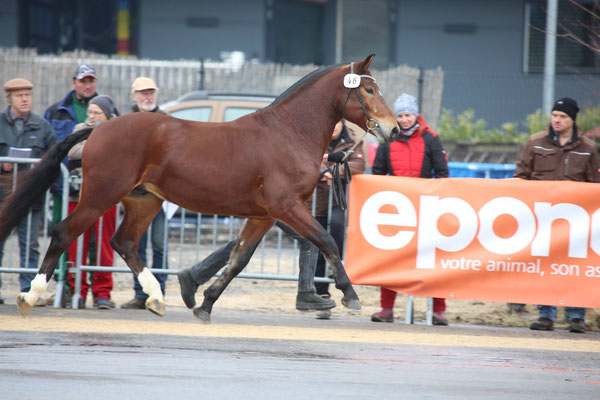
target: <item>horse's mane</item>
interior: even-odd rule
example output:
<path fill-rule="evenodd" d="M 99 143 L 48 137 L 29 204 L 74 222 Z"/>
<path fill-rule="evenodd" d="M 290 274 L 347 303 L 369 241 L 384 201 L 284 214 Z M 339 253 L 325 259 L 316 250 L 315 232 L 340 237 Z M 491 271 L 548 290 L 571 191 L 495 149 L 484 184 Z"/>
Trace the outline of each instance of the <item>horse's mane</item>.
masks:
<path fill-rule="evenodd" d="M 267 109 L 278 104 L 279 103 L 306 84 L 314 80 L 336 68 L 341 66 L 344 64 L 337 64 L 329 66 L 325 66 L 311 72 L 302 78 L 287 89 L 272 102 L 269 106 L 264 108 Z"/>

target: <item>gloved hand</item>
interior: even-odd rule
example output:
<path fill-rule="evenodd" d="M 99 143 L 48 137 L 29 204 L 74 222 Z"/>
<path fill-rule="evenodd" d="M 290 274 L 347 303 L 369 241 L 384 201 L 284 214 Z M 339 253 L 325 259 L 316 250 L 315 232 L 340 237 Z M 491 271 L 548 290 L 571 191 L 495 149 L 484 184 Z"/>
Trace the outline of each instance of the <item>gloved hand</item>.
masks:
<path fill-rule="evenodd" d="M 346 153 L 342 151 L 338 151 L 340 152 L 329 153 L 328 156 L 328 161 L 331 162 L 338 162 L 336 163 L 342 162 L 344 158 L 346 155 Z"/>

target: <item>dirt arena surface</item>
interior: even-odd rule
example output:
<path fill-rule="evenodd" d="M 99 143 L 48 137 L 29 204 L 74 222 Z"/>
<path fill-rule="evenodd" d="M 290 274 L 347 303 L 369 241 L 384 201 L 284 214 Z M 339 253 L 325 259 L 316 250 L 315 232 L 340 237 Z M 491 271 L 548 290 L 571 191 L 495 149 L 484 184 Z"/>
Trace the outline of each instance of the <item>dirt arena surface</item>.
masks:
<path fill-rule="evenodd" d="M 310 312 L 300 312 L 295 309 L 296 282 L 258 279 L 235 278 L 215 304 L 213 311 L 213 316 L 221 312 L 251 312 L 260 314 L 291 315 L 314 315 Z M 538 316 L 536 306 L 527 304 L 528 313 L 518 315 L 509 313 L 505 303 L 452 299 L 447 299 L 447 317 L 450 325 L 473 325 L 495 327 L 528 327 Z M 330 291 L 338 306 L 332 310 L 332 319 L 353 319 L 369 321 L 371 314 L 379 310 L 379 288 L 366 286 L 354 286 L 361 300 L 362 310 L 357 313 L 353 313 L 344 308 L 340 302 L 342 294 L 331 285 Z M 114 284 L 112 299 L 117 303 L 117 310 L 97 310 L 108 314 L 119 313 L 119 305 L 133 298 L 132 273 L 113 273 Z M 179 287 L 176 276 L 170 275 L 168 279 L 165 300 L 168 314 L 169 308 L 186 309 L 179 294 Z M 17 274 L 2 274 L 3 284 L 1 292 L 7 304 L 15 304 L 18 285 Z M 414 320 L 417 325 L 424 324 L 426 319 L 427 299 L 423 297 L 415 297 L 414 310 Z M 600 332 L 600 309 L 587 309 L 586 324 L 589 331 Z M 395 323 L 404 323 L 407 296 L 399 293 L 394 309 Z M 563 331 L 569 326 L 564 317 L 564 308 L 560 307 L 554 331 Z M 52 281 L 43 298 L 47 298 L 54 293 L 56 282 Z M 199 288 L 196 298 L 198 306 L 202 300 L 202 292 L 208 285 L 204 285 Z M 86 308 L 93 308 L 90 292 L 87 299 Z"/>

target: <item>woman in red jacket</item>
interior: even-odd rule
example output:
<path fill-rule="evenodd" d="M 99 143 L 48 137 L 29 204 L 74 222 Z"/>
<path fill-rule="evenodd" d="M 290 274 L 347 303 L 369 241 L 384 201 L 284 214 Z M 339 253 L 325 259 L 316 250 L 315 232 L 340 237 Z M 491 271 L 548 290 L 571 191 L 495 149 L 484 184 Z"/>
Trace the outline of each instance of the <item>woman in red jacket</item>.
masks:
<path fill-rule="evenodd" d="M 399 124 L 401 133 L 396 141 L 390 144 L 382 144 L 378 148 L 371 172 L 376 175 L 388 175 L 427 178 L 444 178 L 449 176 L 446 154 L 438 134 L 429 129 L 419 112 L 416 98 L 407 94 L 403 94 L 394 101 L 394 113 Z M 382 310 L 372 315 L 371 320 L 375 322 L 393 322 L 393 308 L 397 292 L 381 287 L 381 304 Z M 433 325 L 448 325 L 445 315 L 445 298 L 434 298 L 434 306 Z"/>

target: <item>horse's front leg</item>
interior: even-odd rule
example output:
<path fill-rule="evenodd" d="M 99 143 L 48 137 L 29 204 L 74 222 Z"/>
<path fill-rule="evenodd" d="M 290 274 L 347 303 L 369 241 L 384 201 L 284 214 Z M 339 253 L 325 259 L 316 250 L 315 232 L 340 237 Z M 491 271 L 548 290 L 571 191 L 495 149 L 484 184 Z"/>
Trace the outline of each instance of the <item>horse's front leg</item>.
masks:
<path fill-rule="evenodd" d="M 193 311 L 194 315 L 202 321 L 206 323 L 210 323 L 210 316 L 214 303 L 232 280 L 235 277 L 243 270 L 249 261 L 262 238 L 266 234 L 273 224 L 274 220 L 270 219 L 247 219 L 240 233 L 239 239 L 232 252 L 227 267 L 223 272 L 204 292 L 204 299 L 202 305 Z"/>
<path fill-rule="evenodd" d="M 293 228 L 296 232 L 312 242 L 323 254 L 331 266 L 335 281 L 335 286 L 343 292 L 342 304 L 348 308 L 359 311 L 361 307 L 358 296 L 353 287 L 346 273 L 340 258 L 338 246 L 333 238 L 319 223 L 309 212 L 303 204 L 302 203 L 290 210 L 289 214 L 278 218 Z"/>
<path fill-rule="evenodd" d="M 101 215 L 101 212 L 95 209 L 89 209 L 85 210 L 78 208 L 64 220 L 56 225 L 53 230 L 50 244 L 38 272 L 31 283 L 30 290 L 26 293 L 20 293 L 17 297 L 17 304 L 20 314 L 25 316 L 36 303 L 45 291 L 56 268 L 60 257 L 68 248 L 71 243 Z"/>

